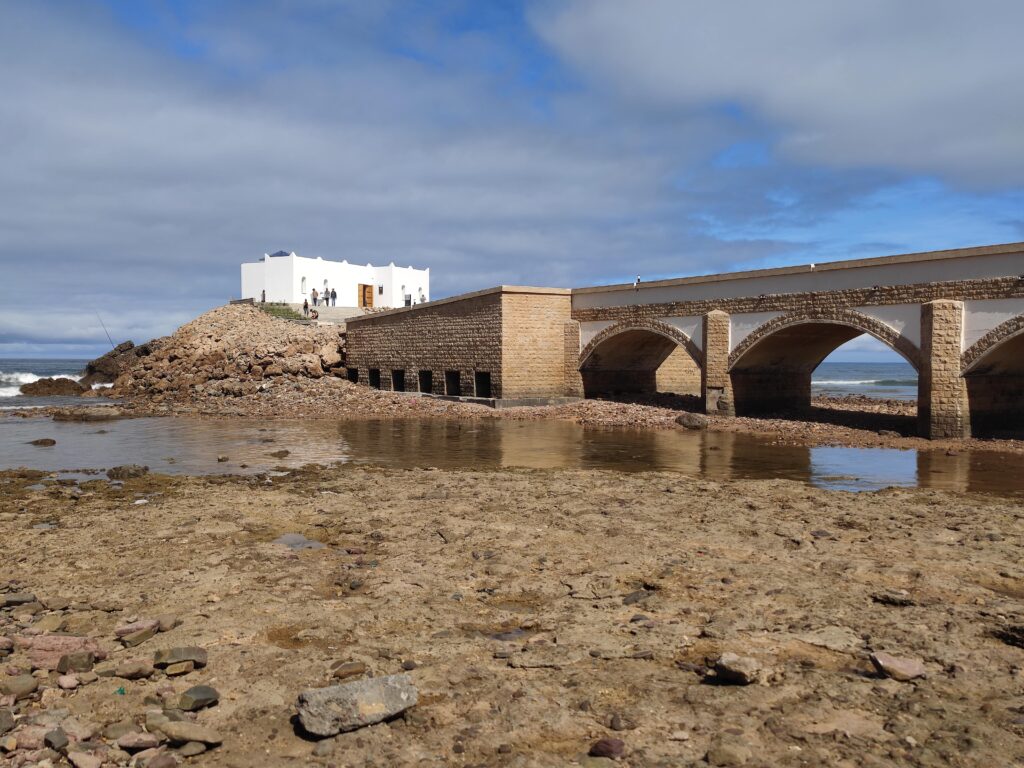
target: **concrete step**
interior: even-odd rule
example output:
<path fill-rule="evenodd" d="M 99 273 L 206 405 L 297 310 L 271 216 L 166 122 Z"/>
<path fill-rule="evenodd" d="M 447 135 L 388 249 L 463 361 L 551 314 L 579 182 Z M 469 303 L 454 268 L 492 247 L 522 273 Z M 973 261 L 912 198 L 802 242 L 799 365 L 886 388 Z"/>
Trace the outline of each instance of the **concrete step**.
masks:
<path fill-rule="evenodd" d="M 325 307 L 327 306 L 314 307 L 310 306 L 310 309 L 316 309 L 319 314 L 319 320 L 336 323 L 341 323 L 351 317 L 359 316 L 365 313 L 365 309 L 358 307 Z M 302 313 L 302 304 L 290 304 L 289 306 L 301 315 Z"/>

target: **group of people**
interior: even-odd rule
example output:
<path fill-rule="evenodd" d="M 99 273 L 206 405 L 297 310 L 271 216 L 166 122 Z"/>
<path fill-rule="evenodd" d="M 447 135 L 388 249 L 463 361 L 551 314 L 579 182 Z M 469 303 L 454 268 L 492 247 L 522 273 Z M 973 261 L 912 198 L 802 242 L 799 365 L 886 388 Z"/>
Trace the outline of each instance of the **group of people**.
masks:
<path fill-rule="evenodd" d="M 323 293 L 319 293 L 314 287 L 311 292 L 312 306 L 336 306 L 337 293 L 335 289 L 329 289 L 325 286 Z"/>
<path fill-rule="evenodd" d="M 336 290 L 325 287 L 322 293 L 318 292 L 314 287 L 311 292 L 310 297 L 312 300 L 313 309 L 311 309 L 309 299 L 304 300 L 303 307 L 303 313 L 305 317 L 312 319 L 318 319 L 319 315 L 315 307 L 320 306 L 336 306 L 337 294 Z"/>

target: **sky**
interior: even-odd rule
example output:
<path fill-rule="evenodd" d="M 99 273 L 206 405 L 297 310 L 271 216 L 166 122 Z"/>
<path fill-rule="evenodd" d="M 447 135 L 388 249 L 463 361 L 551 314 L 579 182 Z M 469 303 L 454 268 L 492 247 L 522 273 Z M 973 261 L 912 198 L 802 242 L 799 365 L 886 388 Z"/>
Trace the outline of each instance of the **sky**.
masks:
<path fill-rule="evenodd" d="M 707 273 L 1024 240 L 1024 45 L 1024 4 L 1016 0 L 777 0 L 772 1 L 620 0 L 15 0 L 0 3 L 0 276 L 0 357 L 93 357 L 123 338 L 146 341 L 239 294 L 239 264 L 280 249 L 341 260 L 431 267 L 433 298 L 505 283 L 569 287 Z M 862 337 L 835 353 L 839 360 L 896 360 L 881 344 Z"/>

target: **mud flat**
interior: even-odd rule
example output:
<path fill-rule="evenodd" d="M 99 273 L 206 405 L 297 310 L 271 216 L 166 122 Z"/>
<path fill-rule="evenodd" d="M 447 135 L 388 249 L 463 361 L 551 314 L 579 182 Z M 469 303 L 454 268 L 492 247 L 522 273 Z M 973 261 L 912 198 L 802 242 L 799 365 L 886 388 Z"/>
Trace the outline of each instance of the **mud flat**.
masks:
<path fill-rule="evenodd" d="M 79 765 L 122 764 L 221 766 L 278 765 L 513 765 L 1004 766 L 1024 760 L 1024 509 L 999 497 L 920 490 L 841 493 L 783 480 L 708 481 L 672 473 L 565 470 L 400 470 L 351 466 L 297 469 L 284 476 L 170 477 L 121 471 L 122 482 L 41 483 L 41 472 L 0 473 L 0 650 L 5 696 L 0 703 L 0 760 L 20 766 L 75 753 Z M 310 739 L 293 721 L 302 690 L 397 673 L 409 675 L 419 700 L 394 719 L 321 740 Z M 94 646 L 92 671 L 50 671 L 46 648 L 64 643 Z M 161 650 L 204 660 L 154 668 Z"/>

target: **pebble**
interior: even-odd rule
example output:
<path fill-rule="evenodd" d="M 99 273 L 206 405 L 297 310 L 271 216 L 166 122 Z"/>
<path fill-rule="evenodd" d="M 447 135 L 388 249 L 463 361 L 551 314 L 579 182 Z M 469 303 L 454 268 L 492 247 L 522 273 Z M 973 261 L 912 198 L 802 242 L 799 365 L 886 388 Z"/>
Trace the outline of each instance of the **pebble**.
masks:
<path fill-rule="evenodd" d="M 311 734 L 327 737 L 383 721 L 415 705 L 418 699 L 418 692 L 408 675 L 398 674 L 384 677 L 365 679 L 319 689 L 309 689 L 300 693 L 297 701 L 299 719 L 304 729 Z"/>
<path fill-rule="evenodd" d="M 601 757 L 614 759 L 618 759 L 624 754 L 625 748 L 625 744 L 621 739 L 611 738 L 603 738 L 594 742 L 590 748 L 588 754 L 593 757 Z"/>
<path fill-rule="evenodd" d="M 52 749 L 59 752 L 67 747 L 69 743 L 68 737 L 62 729 L 58 728 L 45 733 L 44 742 L 48 748 Z"/>
<path fill-rule="evenodd" d="M 191 661 L 184 661 L 169 665 L 165 669 L 165 673 L 169 676 L 178 676 L 190 673 L 195 670 L 195 664 Z"/>
<path fill-rule="evenodd" d="M 139 731 L 134 731 L 123 734 L 116 742 L 118 747 L 129 752 L 135 752 L 158 747 L 161 742 L 161 740 L 157 734 Z"/>
<path fill-rule="evenodd" d="M 197 647 L 175 647 L 169 649 L 159 650 L 155 653 L 154 660 L 154 666 L 161 668 L 185 661 L 192 661 L 197 668 L 205 667 L 208 659 L 207 650 Z"/>
<path fill-rule="evenodd" d="M 150 677 L 154 672 L 153 666 L 150 662 L 140 659 L 127 660 L 117 665 L 114 675 L 118 677 L 130 680 L 136 680 Z"/>
<path fill-rule="evenodd" d="M 871 654 L 870 659 L 878 672 L 892 679 L 902 682 L 907 682 L 925 675 L 926 670 L 922 662 L 917 659 L 896 656 L 883 652 L 876 652 Z"/>
<path fill-rule="evenodd" d="M 710 747 L 707 754 L 707 760 L 710 765 L 729 767 L 745 765 L 753 755 L 752 750 L 746 744 L 731 740 L 717 740 Z"/>
<path fill-rule="evenodd" d="M 158 624 L 154 624 L 156 625 L 122 636 L 120 641 L 127 647 L 134 647 L 139 645 L 155 636 L 158 630 Z"/>
<path fill-rule="evenodd" d="M 219 692 L 215 689 L 206 685 L 198 685 L 190 688 L 181 694 L 179 701 L 179 708 L 186 712 L 196 711 L 215 704 L 219 701 Z"/>
<path fill-rule="evenodd" d="M 213 729 L 193 722 L 172 720 L 162 725 L 161 729 L 165 736 L 173 743 L 184 744 L 191 742 L 198 742 L 208 745 L 215 746 L 221 744 L 223 739 L 219 733 Z"/>
<path fill-rule="evenodd" d="M 159 620 L 155 619 L 144 619 L 127 624 L 116 628 L 114 632 L 116 637 L 121 638 L 137 633 L 144 630 L 153 629 L 155 630 L 159 628 L 160 624 Z"/>
<path fill-rule="evenodd" d="M 190 741 L 181 746 L 177 751 L 179 755 L 186 758 L 196 756 L 206 751 L 207 751 L 207 746 L 201 742 L 195 741 Z"/>
<path fill-rule="evenodd" d="M 723 683 L 739 685 L 748 685 L 757 681 L 761 667 L 758 661 L 750 657 L 740 656 L 731 652 L 726 652 L 721 655 L 714 667 L 716 674 L 715 679 Z"/>
<path fill-rule="evenodd" d="M 99 757 L 90 753 L 79 751 L 68 751 L 67 756 L 70 763 L 76 768 L 101 768 L 103 760 Z"/>
<path fill-rule="evenodd" d="M 165 752 L 155 755 L 145 762 L 146 768 L 177 768 L 179 762 L 173 754 Z"/>
<path fill-rule="evenodd" d="M 87 672 L 93 669 L 95 661 L 95 654 L 91 651 L 78 651 L 62 655 L 59 660 L 56 668 L 59 673 L 64 674 L 71 672 Z"/>
<path fill-rule="evenodd" d="M 28 697 L 38 689 L 38 680 L 31 675 L 24 674 L 13 676 L 0 679 L 0 693 L 12 696 L 17 700 L 23 699 Z"/>
<path fill-rule="evenodd" d="M 2 607 L 10 607 L 28 604 L 36 602 L 36 595 L 25 592 L 19 593 L 10 593 L 0 594 L 0 601 L 2 601 Z"/>
<path fill-rule="evenodd" d="M 339 679 L 345 679 L 363 674 L 367 671 L 367 667 L 363 662 L 355 661 L 350 661 L 346 662 L 342 662 L 333 668 L 332 673 L 332 677 Z"/>
<path fill-rule="evenodd" d="M 63 690 L 74 690 L 78 688 L 80 684 L 80 681 L 78 677 L 74 675 L 60 675 L 57 679 L 57 685 Z"/>
<path fill-rule="evenodd" d="M 163 614 L 157 618 L 159 633 L 167 632 L 181 624 L 181 619 L 175 614 Z"/>
<path fill-rule="evenodd" d="M 0 708 L 0 735 L 3 735 L 14 728 L 15 722 L 13 712 L 7 708 Z"/>

